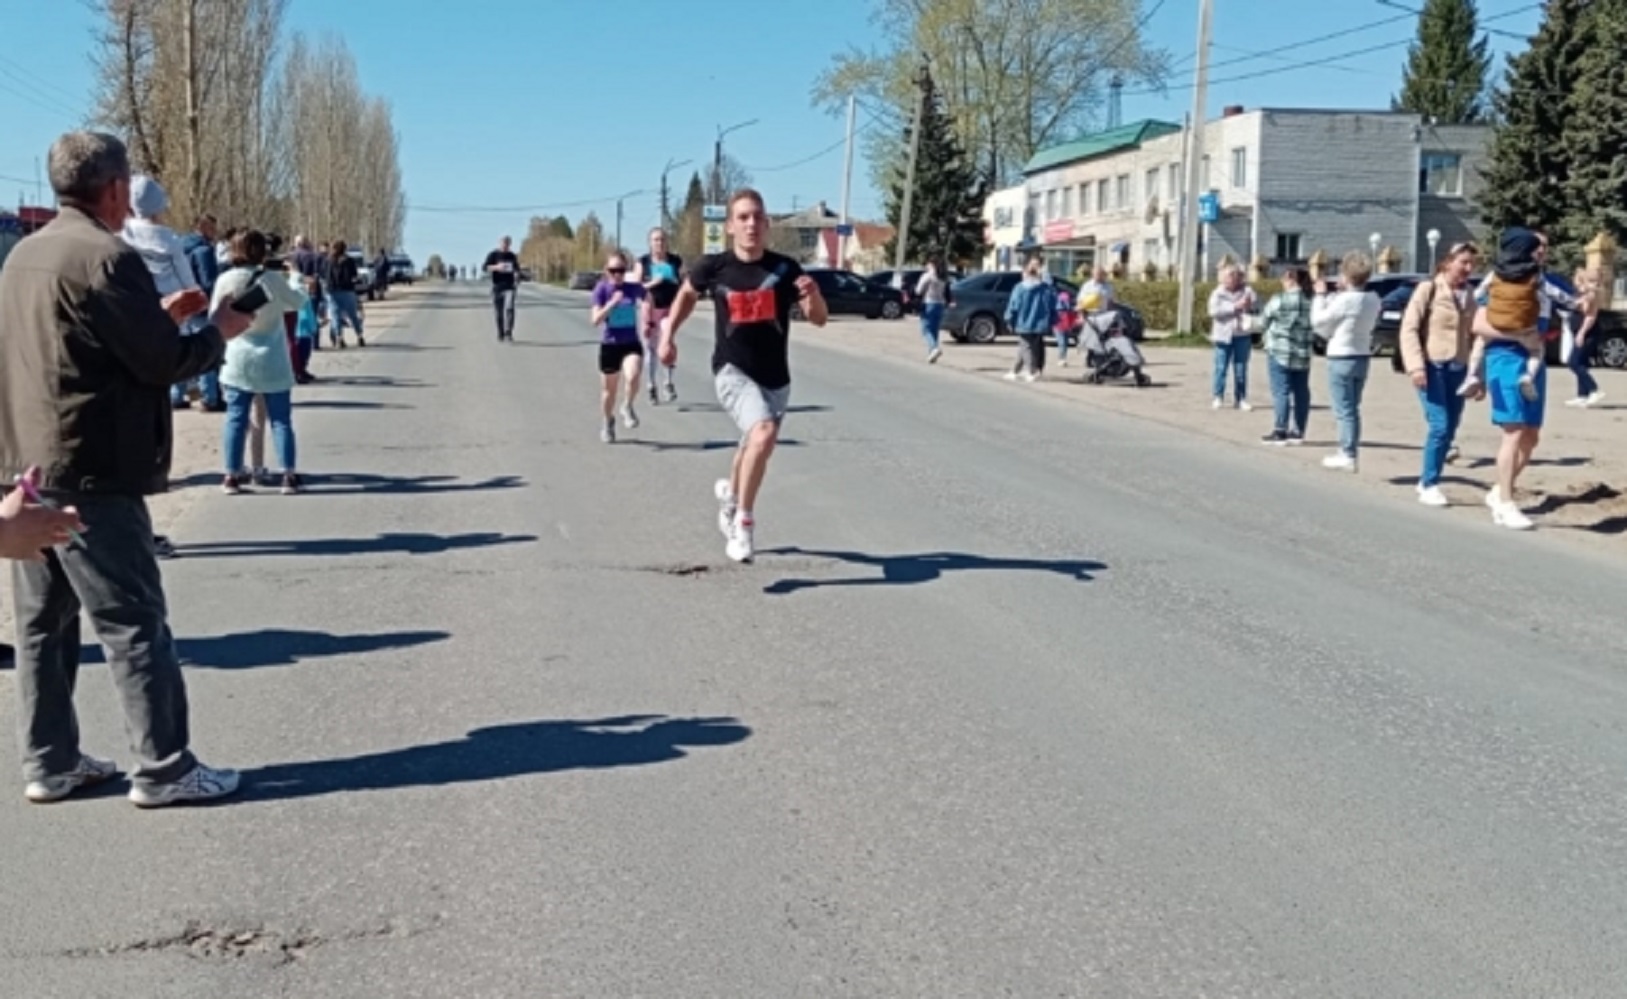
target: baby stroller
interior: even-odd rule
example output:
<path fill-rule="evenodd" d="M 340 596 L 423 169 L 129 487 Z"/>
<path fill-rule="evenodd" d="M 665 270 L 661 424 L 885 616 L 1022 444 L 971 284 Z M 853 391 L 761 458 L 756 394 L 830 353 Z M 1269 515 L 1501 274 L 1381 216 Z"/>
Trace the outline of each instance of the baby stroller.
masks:
<path fill-rule="evenodd" d="M 1117 309 L 1087 316 L 1080 330 L 1079 347 L 1085 355 L 1087 372 L 1084 380 L 1091 384 L 1100 384 L 1109 379 L 1120 379 L 1132 375 L 1137 388 L 1151 385 L 1151 378 L 1142 371 L 1144 360 L 1142 354 L 1125 330 Z"/>

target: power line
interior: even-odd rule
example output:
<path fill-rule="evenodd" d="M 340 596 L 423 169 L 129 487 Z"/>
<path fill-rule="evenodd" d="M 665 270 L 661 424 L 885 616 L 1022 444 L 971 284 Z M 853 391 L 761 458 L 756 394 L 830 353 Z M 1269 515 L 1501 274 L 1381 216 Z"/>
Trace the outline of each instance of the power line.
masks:
<path fill-rule="evenodd" d="M 30 84 L 43 93 L 47 90 L 52 91 L 61 96 L 73 101 L 79 101 L 83 99 L 84 94 L 75 94 L 63 88 L 51 83 L 21 64 L 0 54 L 0 68 L 7 64 L 36 79 Z"/>
<path fill-rule="evenodd" d="M 824 148 L 801 159 L 788 163 L 770 167 L 762 167 L 746 166 L 743 168 L 755 174 L 780 172 L 807 164 L 830 154 L 841 148 L 846 144 L 847 140 L 845 136 L 831 145 Z M 855 130 L 855 138 L 882 122 L 873 116 L 871 122 Z"/>
<path fill-rule="evenodd" d="M 600 197 L 548 204 L 496 206 L 422 205 L 410 203 L 406 207 L 412 211 L 439 213 L 475 213 L 479 212 L 496 213 L 540 212 L 610 203 L 618 200 L 619 194 Z M 626 202 L 635 202 L 643 198 L 656 197 L 655 192 L 645 192 L 641 194 L 621 199 Z"/>

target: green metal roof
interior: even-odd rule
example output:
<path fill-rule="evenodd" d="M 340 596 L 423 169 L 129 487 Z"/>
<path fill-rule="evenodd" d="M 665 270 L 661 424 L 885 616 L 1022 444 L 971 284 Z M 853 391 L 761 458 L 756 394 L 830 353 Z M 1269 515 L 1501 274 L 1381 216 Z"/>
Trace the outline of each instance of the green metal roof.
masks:
<path fill-rule="evenodd" d="M 1181 125 L 1155 120 L 1142 120 L 1113 129 L 1081 137 L 1072 141 L 1037 151 L 1023 169 L 1023 174 L 1028 175 L 1063 165 L 1135 148 L 1149 140 L 1181 132 Z"/>

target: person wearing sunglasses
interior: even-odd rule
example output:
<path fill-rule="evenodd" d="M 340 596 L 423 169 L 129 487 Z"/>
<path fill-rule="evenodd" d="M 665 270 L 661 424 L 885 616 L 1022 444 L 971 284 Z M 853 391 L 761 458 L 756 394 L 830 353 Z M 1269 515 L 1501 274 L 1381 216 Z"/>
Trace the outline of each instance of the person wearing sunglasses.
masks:
<path fill-rule="evenodd" d="M 634 398 L 639 386 L 643 363 L 643 349 L 639 333 L 646 326 L 649 303 L 646 289 L 642 284 L 627 280 L 628 265 L 626 257 L 618 251 L 609 256 L 604 275 L 593 290 L 591 321 L 602 330 L 599 360 L 603 425 L 600 436 L 603 443 L 614 443 L 616 438 L 616 399 L 625 384 L 624 399 L 620 411 L 625 427 L 630 430 L 640 426 L 634 407 Z"/>

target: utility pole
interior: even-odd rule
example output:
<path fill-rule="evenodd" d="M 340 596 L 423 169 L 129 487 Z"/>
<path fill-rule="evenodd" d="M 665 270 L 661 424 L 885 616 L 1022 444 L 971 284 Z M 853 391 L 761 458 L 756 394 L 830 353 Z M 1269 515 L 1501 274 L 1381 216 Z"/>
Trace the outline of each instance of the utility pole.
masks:
<path fill-rule="evenodd" d="M 850 207 L 852 173 L 855 139 L 856 96 L 850 95 L 848 103 L 845 156 L 840 215 L 841 226 L 851 225 Z M 838 254 L 838 265 L 844 268 L 847 264 L 847 255 L 846 251 L 848 236 L 839 236 L 838 243 L 840 250 Z"/>
<path fill-rule="evenodd" d="M 1193 101 L 1187 147 L 1185 190 L 1185 204 L 1181 212 L 1180 243 L 1179 259 L 1181 268 L 1176 333 L 1192 333 L 1193 322 L 1199 216 L 1198 196 L 1201 179 L 1200 166 L 1203 154 L 1203 134 L 1205 125 L 1208 73 L 1213 11 L 1213 0 L 1199 0 L 1198 33 Z"/>
<path fill-rule="evenodd" d="M 916 80 L 920 92 L 915 114 L 900 216 L 900 224 L 896 240 L 895 263 L 895 272 L 902 272 L 907 258 L 908 242 L 916 167 L 920 144 L 930 80 L 928 68 L 924 59 Z"/>
<path fill-rule="evenodd" d="M 662 176 L 660 192 L 661 206 L 660 206 L 662 225 L 664 229 L 670 229 L 672 225 L 672 219 L 670 211 L 668 176 L 673 169 L 690 164 L 691 160 L 677 161 L 670 159 L 662 171 Z"/>
<path fill-rule="evenodd" d="M 719 127 L 714 147 L 714 155 L 712 176 L 710 185 L 712 190 L 712 204 L 720 204 L 725 196 L 722 186 L 722 140 L 728 134 L 734 131 L 758 123 L 757 118 L 725 128 Z"/>

